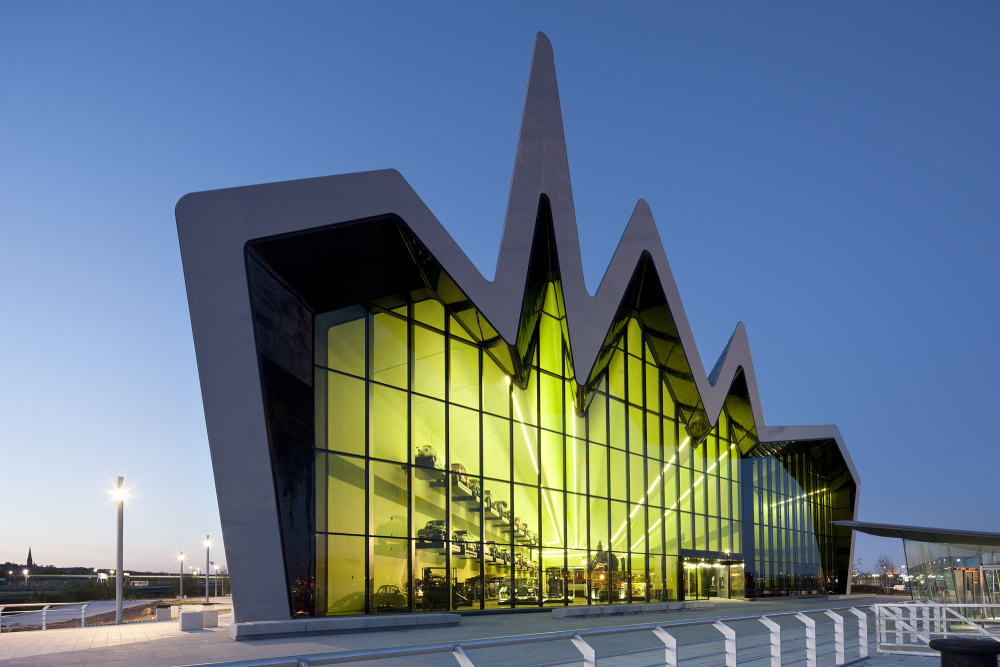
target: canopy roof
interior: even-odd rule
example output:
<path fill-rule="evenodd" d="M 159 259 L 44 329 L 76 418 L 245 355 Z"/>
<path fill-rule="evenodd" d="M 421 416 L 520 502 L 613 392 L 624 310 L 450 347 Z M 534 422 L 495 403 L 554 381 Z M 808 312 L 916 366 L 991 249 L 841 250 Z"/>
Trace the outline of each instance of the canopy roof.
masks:
<path fill-rule="evenodd" d="M 908 526 L 850 521 L 845 520 L 830 522 L 836 525 L 849 528 L 863 533 L 885 537 L 892 537 L 925 542 L 978 545 L 1000 547 L 1000 534 L 976 531 Z"/>

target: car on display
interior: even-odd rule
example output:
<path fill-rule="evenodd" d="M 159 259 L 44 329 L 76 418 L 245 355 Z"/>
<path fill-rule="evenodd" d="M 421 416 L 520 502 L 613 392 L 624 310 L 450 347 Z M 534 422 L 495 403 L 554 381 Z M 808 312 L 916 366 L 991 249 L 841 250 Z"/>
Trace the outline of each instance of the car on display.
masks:
<path fill-rule="evenodd" d="M 421 541 L 445 541 L 447 533 L 445 520 L 433 520 L 426 523 L 425 527 L 417 530 L 417 538 Z"/>
<path fill-rule="evenodd" d="M 500 549 L 496 544 L 492 543 L 486 546 L 486 550 L 488 554 L 494 561 L 498 560 L 500 555 Z"/>
<path fill-rule="evenodd" d="M 478 554 L 478 541 L 475 535 L 465 530 L 460 530 L 455 533 L 456 542 L 461 545 L 463 554 Z"/>
<path fill-rule="evenodd" d="M 505 519 L 509 518 L 508 506 L 506 501 L 498 500 L 493 502 L 493 508 L 494 510 L 500 518 Z"/>
<path fill-rule="evenodd" d="M 467 486 L 469 485 L 469 477 L 466 470 L 465 466 L 461 463 L 453 463 L 451 466 L 451 472 L 456 473 L 459 481 Z"/>
<path fill-rule="evenodd" d="M 509 549 L 502 549 L 499 553 L 499 559 L 505 563 L 510 565 L 511 559 L 511 555 Z"/>
<path fill-rule="evenodd" d="M 493 507 L 493 503 L 492 492 L 488 489 L 482 491 L 482 498 L 483 506 L 485 511 L 489 511 Z"/>
<path fill-rule="evenodd" d="M 470 488 L 472 492 L 474 497 L 477 501 L 481 500 L 482 489 L 478 482 L 474 480 L 470 480 L 469 488 Z"/>
<path fill-rule="evenodd" d="M 372 603 L 376 611 L 382 612 L 391 611 L 408 611 L 408 599 L 399 586 L 395 585 L 381 585 L 373 595 Z"/>
<path fill-rule="evenodd" d="M 533 533 L 525 527 L 524 533 L 524 537 L 529 543 L 534 544 L 535 542 L 535 537 Z"/>
<path fill-rule="evenodd" d="M 444 468 L 443 462 L 439 457 L 436 449 L 430 445 L 423 445 L 417 449 L 414 461 L 415 465 L 423 467 L 440 469 Z"/>
<path fill-rule="evenodd" d="M 513 524 L 514 530 L 519 532 L 523 530 L 523 525 L 522 521 L 520 517 L 515 517 L 513 520 Z"/>

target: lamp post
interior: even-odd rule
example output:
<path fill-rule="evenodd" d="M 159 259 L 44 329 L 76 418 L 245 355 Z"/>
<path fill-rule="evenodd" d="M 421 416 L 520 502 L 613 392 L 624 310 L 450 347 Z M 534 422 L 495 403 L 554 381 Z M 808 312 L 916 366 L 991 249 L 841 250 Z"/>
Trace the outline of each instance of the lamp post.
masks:
<path fill-rule="evenodd" d="M 122 624 L 123 589 L 123 507 L 125 496 L 124 481 L 124 477 L 119 477 L 115 497 L 117 501 L 117 556 L 116 579 L 116 624 Z"/>
<path fill-rule="evenodd" d="M 210 602 L 209 597 L 209 579 L 211 570 L 210 569 L 210 548 L 211 544 L 209 535 L 207 535 L 204 543 L 206 550 L 205 588 L 205 603 L 207 604 Z"/>
<path fill-rule="evenodd" d="M 184 554 L 182 551 L 179 558 L 180 562 L 179 585 L 179 599 L 183 599 L 183 572 L 184 558 Z"/>
<path fill-rule="evenodd" d="M 29 570 L 27 569 L 23 569 L 22 573 L 23 572 L 25 580 L 25 586 L 29 585 L 28 584 L 28 578 Z"/>
<path fill-rule="evenodd" d="M 218 598 L 218 570 L 219 566 L 218 563 L 213 563 L 214 571 L 214 595 Z"/>

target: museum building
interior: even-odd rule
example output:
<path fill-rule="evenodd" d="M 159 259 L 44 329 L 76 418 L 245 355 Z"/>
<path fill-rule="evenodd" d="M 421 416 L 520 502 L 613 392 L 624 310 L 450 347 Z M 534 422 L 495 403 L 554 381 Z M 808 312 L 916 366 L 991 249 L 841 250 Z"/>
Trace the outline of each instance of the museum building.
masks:
<path fill-rule="evenodd" d="M 195 193 L 181 199 L 176 214 L 233 594 L 240 598 L 236 621 L 278 620 L 294 616 L 497 609 L 849 592 L 854 533 L 831 521 L 856 519 L 860 483 L 836 426 L 769 426 L 764 423 L 745 329 L 741 323 L 709 374 L 702 364 L 648 205 L 638 202 L 596 296 L 585 289 L 551 45 L 541 33 L 536 40 L 496 276 L 486 281 L 398 172 L 387 170 Z"/>

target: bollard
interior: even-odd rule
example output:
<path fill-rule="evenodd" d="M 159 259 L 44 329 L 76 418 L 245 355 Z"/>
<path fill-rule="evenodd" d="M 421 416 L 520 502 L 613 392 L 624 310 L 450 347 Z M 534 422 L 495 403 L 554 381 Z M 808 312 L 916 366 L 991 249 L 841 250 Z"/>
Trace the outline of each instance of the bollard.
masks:
<path fill-rule="evenodd" d="M 829 610 L 823 612 L 834 620 L 835 628 L 835 639 L 836 665 L 843 665 L 845 661 L 844 628 L 844 617 Z"/>
<path fill-rule="evenodd" d="M 677 667 L 677 648 L 676 639 L 662 627 L 656 626 L 653 630 L 654 634 L 665 644 L 665 667 Z"/>
<path fill-rule="evenodd" d="M 736 635 L 734 630 L 720 621 L 716 621 L 713 625 L 725 636 L 726 667 L 737 667 L 736 640 Z"/>
<path fill-rule="evenodd" d="M 596 651 L 578 634 L 573 636 L 571 641 L 581 653 L 583 656 L 584 667 L 596 667 Z"/>
<path fill-rule="evenodd" d="M 816 667 L 816 636 L 815 621 L 800 612 L 795 614 L 797 618 L 806 625 L 806 661 L 807 667 Z"/>
<path fill-rule="evenodd" d="M 781 667 L 781 647 L 780 626 L 775 622 L 765 616 L 761 616 L 759 620 L 769 629 L 770 633 L 771 656 L 770 667 Z"/>
<path fill-rule="evenodd" d="M 42 629 L 43 631 L 47 629 L 47 611 L 50 606 L 47 605 L 42 608 Z"/>

